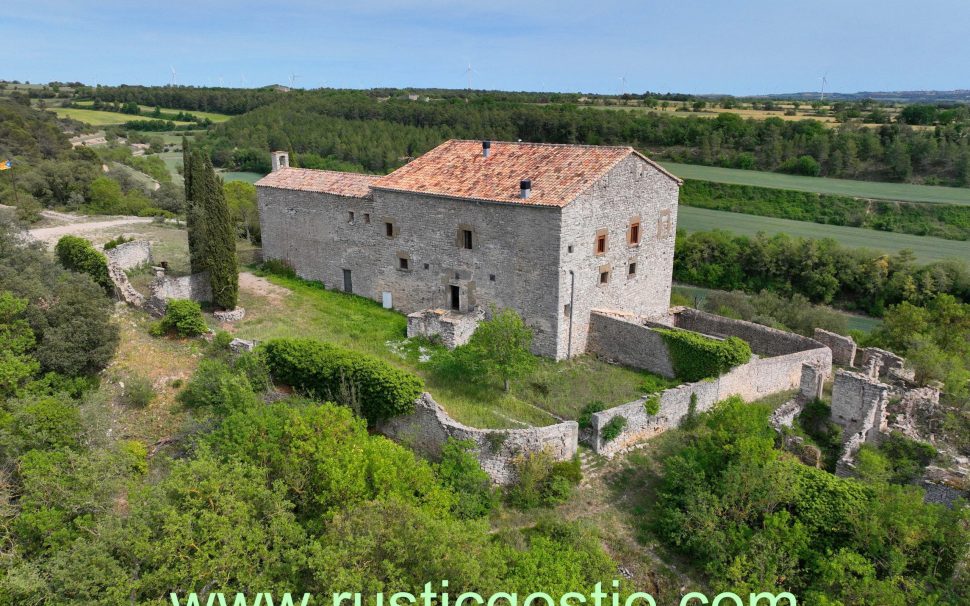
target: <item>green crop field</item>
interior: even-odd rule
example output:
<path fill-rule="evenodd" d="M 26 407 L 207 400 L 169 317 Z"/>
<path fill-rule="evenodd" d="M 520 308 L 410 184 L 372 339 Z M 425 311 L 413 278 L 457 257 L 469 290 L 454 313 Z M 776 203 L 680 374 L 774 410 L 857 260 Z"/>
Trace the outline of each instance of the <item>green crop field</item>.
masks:
<path fill-rule="evenodd" d="M 970 242 L 887 232 L 851 227 L 827 225 L 704 209 L 680 205 L 678 212 L 678 227 L 690 231 L 706 231 L 719 229 L 742 235 L 754 235 L 761 231 L 770 234 L 781 233 L 808 238 L 833 238 L 846 247 L 866 248 L 894 253 L 906 248 L 913 251 L 917 259 L 922 262 L 950 259 L 970 260 Z"/>
<path fill-rule="evenodd" d="M 74 119 L 95 126 L 104 126 L 122 124 L 129 121 L 142 120 L 150 120 L 150 117 L 142 116 L 137 116 L 121 113 L 91 110 L 76 108 L 50 108 L 50 111 L 54 111 L 59 117 Z M 180 122 L 176 122 L 177 125 L 186 125 L 192 123 Z"/>
<path fill-rule="evenodd" d="M 162 113 L 173 114 L 177 114 L 183 112 L 196 116 L 208 119 L 215 123 L 227 121 L 231 116 L 224 114 L 209 112 L 190 110 L 182 110 L 170 108 L 161 108 Z M 118 116 L 124 116 L 128 119 L 152 119 L 150 115 L 135 116 L 112 112 L 100 112 Z M 73 108 L 83 110 L 88 107 L 92 106 L 94 102 L 74 102 L 79 108 Z M 154 107 L 150 106 L 140 105 L 140 109 L 147 114 L 153 111 Z M 55 109 L 60 112 L 60 107 Z"/>
<path fill-rule="evenodd" d="M 941 203 L 961 205 L 970 205 L 970 188 L 957 188 L 934 186 L 876 182 L 799 176 L 776 173 L 664 162 L 660 162 L 664 167 L 681 178 L 701 180 L 740 185 L 745 185 L 865 198 L 899 201 Z"/>
<path fill-rule="evenodd" d="M 218 172 L 225 182 L 240 181 L 244 181 L 248 183 L 254 183 L 265 175 L 260 173 L 250 172 L 243 172 L 227 171 L 225 172 Z"/>

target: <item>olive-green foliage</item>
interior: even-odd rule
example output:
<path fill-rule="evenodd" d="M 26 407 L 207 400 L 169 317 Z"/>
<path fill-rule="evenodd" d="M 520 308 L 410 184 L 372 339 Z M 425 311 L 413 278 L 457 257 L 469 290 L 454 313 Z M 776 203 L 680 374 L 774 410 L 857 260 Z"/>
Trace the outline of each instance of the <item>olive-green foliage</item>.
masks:
<path fill-rule="evenodd" d="M 110 292 L 114 287 L 108 273 L 107 260 L 104 254 L 94 249 L 91 243 L 86 239 L 70 235 L 65 235 L 56 244 L 55 251 L 62 266 L 69 270 L 90 275 L 94 281 Z"/>
<path fill-rule="evenodd" d="M 571 460 L 556 462 L 549 451 L 544 450 L 536 452 L 519 454 L 511 461 L 515 471 L 515 478 L 512 484 L 505 488 L 505 500 L 512 506 L 525 510 L 540 507 L 548 507 L 564 502 L 572 492 L 574 486 L 578 484 L 582 478 L 581 467 L 578 455 Z"/>
<path fill-rule="evenodd" d="M 811 304 L 803 295 L 795 294 L 788 298 L 766 290 L 756 294 L 749 295 L 739 291 L 728 292 L 714 291 L 707 296 L 701 306 L 704 310 L 727 317 L 749 321 L 808 336 L 812 336 L 816 327 L 840 334 L 846 334 L 848 330 L 846 315 L 827 306 Z"/>
<path fill-rule="evenodd" d="M 383 419 L 412 412 L 423 389 L 423 381 L 410 373 L 400 370 L 377 358 L 311 339 L 274 339 L 260 346 L 271 374 L 275 380 L 322 399 L 334 401 L 351 407 L 371 424 Z"/>
<path fill-rule="evenodd" d="M 775 434 L 768 421 L 770 407 L 731 398 L 703 415 L 666 460 L 651 528 L 667 545 L 687 557 L 710 578 L 711 586 L 729 588 L 737 593 L 785 590 L 812 597 L 810 603 L 855 604 L 961 603 L 967 597 L 956 576 L 970 544 L 969 512 L 923 503 L 923 490 L 877 482 L 865 483 L 803 465 L 775 448 Z"/>
<path fill-rule="evenodd" d="M 437 467 L 438 476 L 442 483 L 459 496 L 452 511 L 459 518 L 475 518 L 486 516 L 496 506 L 496 496 L 487 473 L 483 471 L 474 453 L 476 446 L 474 440 L 461 440 L 449 439 L 443 447 L 441 460 Z"/>
<path fill-rule="evenodd" d="M 238 269 L 235 248 L 235 232 L 221 179 L 215 174 L 208 154 L 200 148 L 192 147 L 184 162 L 187 206 L 187 228 L 189 232 L 190 263 L 193 273 L 205 271 L 209 272 L 214 305 L 225 309 L 234 309 L 238 299 Z"/>
<path fill-rule="evenodd" d="M 592 427 L 592 415 L 607 408 L 606 404 L 598 400 L 594 400 L 584 406 L 577 420 L 580 428 L 585 429 Z"/>
<path fill-rule="evenodd" d="M 657 415 L 660 410 L 660 394 L 651 394 L 644 402 L 644 406 L 645 412 L 649 415 Z"/>
<path fill-rule="evenodd" d="M 199 303 L 191 300 L 173 299 L 168 302 L 163 318 L 159 322 L 159 329 L 162 334 L 173 334 L 183 337 L 198 336 L 208 331 L 208 326 L 202 313 Z"/>
<path fill-rule="evenodd" d="M 75 448 L 79 443 L 81 424 L 77 407 L 70 397 L 61 394 L 51 395 L 29 396 L 24 398 L 7 400 L 0 411 L 0 446 L 5 455 L 13 457 L 33 449 L 46 449 Z"/>
<path fill-rule="evenodd" d="M 610 442 L 615 439 L 620 435 L 627 424 L 627 418 L 621 415 L 615 415 L 609 419 L 605 425 L 601 429 L 600 436 L 604 442 Z"/>
<path fill-rule="evenodd" d="M 25 244 L 7 223 L 0 221 L 0 292 L 9 291 L 16 297 L 30 301 L 20 316 L 28 321 L 36 343 L 31 354 L 39 363 L 43 372 L 55 372 L 71 377 L 97 373 L 109 362 L 118 344 L 118 327 L 111 322 L 112 304 L 101 287 L 96 284 L 89 275 L 67 271 L 49 257 L 39 244 Z"/>
<path fill-rule="evenodd" d="M 681 188 L 680 202 L 690 206 L 824 224 L 852 226 L 887 231 L 962 240 L 970 239 L 970 206 L 932 203 L 894 202 L 788 190 L 710 182 L 687 179 Z"/>
<path fill-rule="evenodd" d="M 891 473 L 890 481 L 901 484 L 907 484 L 919 477 L 925 469 L 938 455 L 937 450 L 930 444 L 908 438 L 899 432 L 895 431 L 879 443 L 878 449 L 888 462 Z"/>
<path fill-rule="evenodd" d="M 258 406 L 259 401 L 245 375 L 236 372 L 220 360 L 202 360 L 186 387 L 179 393 L 178 400 L 187 408 L 195 411 L 212 413 L 219 416 L 225 416 L 234 412 Z"/>
<path fill-rule="evenodd" d="M 505 391 L 509 391 L 511 380 L 529 373 L 534 369 L 537 363 L 535 356 L 530 351 L 533 334 L 515 310 L 509 309 L 498 310 L 493 308 L 489 319 L 480 322 L 468 343 L 457 348 L 453 353 L 456 360 L 460 360 L 465 371 L 480 376 L 495 376 L 503 382 Z"/>
<path fill-rule="evenodd" d="M 134 241 L 134 237 L 128 237 L 121 235 L 117 237 L 106 242 L 103 246 L 105 251 L 114 249 L 123 244 Z"/>
<path fill-rule="evenodd" d="M 887 306 L 905 301 L 917 305 L 924 305 L 939 294 L 950 294 L 963 301 L 970 301 L 970 272 L 966 263 L 958 260 L 940 261 L 925 265 L 917 265 L 911 252 L 904 250 L 890 256 L 872 250 L 843 247 L 832 239 L 811 239 L 792 237 L 783 233 L 774 235 L 736 236 L 728 232 L 716 230 L 707 232 L 678 233 L 675 245 L 674 279 L 681 282 L 717 289 L 751 292 L 772 291 L 786 298 L 799 293 L 812 302 L 863 310 L 871 315 L 882 316 Z"/>
<path fill-rule="evenodd" d="M 8 292 L 0 292 L 0 397 L 11 396 L 40 370 L 40 363 L 31 355 L 36 343 L 33 331 L 25 317 L 28 301 L 14 296 Z"/>
<path fill-rule="evenodd" d="M 140 408 L 146 407 L 155 397 L 154 387 L 151 380 L 146 376 L 139 374 L 134 374 L 127 376 L 124 380 L 124 386 L 123 397 L 128 405 Z"/>
<path fill-rule="evenodd" d="M 438 483 L 431 465 L 419 459 L 410 451 L 382 437 L 368 435 L 365 423 L 345 407 L 329 404 L 303 403 L 296 401 L 240 410 L 226 418 L 208 442 L 213 452 L 227 459 L 252 462 L 268 469 L 270 482 L 282 481 L 295 505 L 297 514 L 311 525 L 322 524 L 321 516 L 331 515 L 340 509 L 375 499 L 401 499 L 447 515 L 455 504 L 455 495 Z"/>
<path fill-rule="evenodd" d="M 831 406 L 824 401 L 816 399 L 808 403 L 796 419 L 797 426 L 818 446 L 822 453 L 825 469 L 834 472 L 836 463 L 842 451 L 843 442 L 842 437 L 842 427 L 831 420 Z"/>
<path fill-rule="evenodd" d="M 696 333 L 681 330 L 657 329 L 663 337 L 671 357 L 675 373 L 682 380 L 692 382 L 719 376 L 734 367 L 749 361 L 752 354 L 750 347 L 742 339 L 735 337 L 719 340 Z"/>

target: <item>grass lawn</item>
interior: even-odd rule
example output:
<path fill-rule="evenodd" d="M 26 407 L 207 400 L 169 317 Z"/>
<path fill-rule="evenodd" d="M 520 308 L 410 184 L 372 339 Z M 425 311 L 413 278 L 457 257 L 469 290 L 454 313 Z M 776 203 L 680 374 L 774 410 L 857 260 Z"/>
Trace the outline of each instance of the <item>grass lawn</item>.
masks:
<path fill-rule="evenodd" d="M 183 112 L 196 116 L 208 119 L 215 123 L 224 122 L 232 117 L 225 114 L 210 112 L 191 110 L 183 110 L 168 108 L 161 108 L 161 113 L 176 114 Z M 155 108 L 151 106 L 139 105 L 141 111 L 147 114 L 153 112 Z M 93 106 L 93 102 L 74 102 L 81 108 L 89 107 Z M 150 115 L 136 116 L 131 116 L 127 114 L 114 114 L 128 116 L 131 118 L 153 119 Z M 112 112 L 101 112 L 104 113 L 114 113 Z"/>
<path fill-rule="evenodd" d="M 891 183 L 801 176 L 777 173 L 665 162 L 660 162 L 664 167 L 679 177 L 738 185 L 744 185 L 874 199 L 917 202 L 942 203 L 961 205 L 970 205 L 970 188 L 960 188 L 897 183 Z"/>
<path fill-rule="evenodd" d="M 913 251 L 917 260 L 923 263 L 947 259 L 970 260 L 970 241 L 960 241 L 842 226 L 827 225 L 698 208 L 681 205 L 678 210 L 678 227 L 690 231 L 705 231 L 719 229 L 742 235 L 752 236 L 762 231 L 768 234 L 783 233 L 808 238 L 833 238 L 846 247 L 865 248 L 893 253 L 906 249 Z"/>
<path fill-rule="evenodd" d="M 583 407 L 591 400 L 600 400 L 609 405 L 616 405 L 633 400 L 642 395 L 641 385 L 648 374 L 607 364 L 586 356 L 559 363 L 541 359 L 535 372 L 530 376 L 514 382 L 510 393 L 504 393 L 499 383 L 480 384 L 463 377 L 459 380 L 438 376 L 422 358 L 442 352 L 440 348 L 406 341 L 406 317 L 398 312 L 384 309 L 377 302 L 279 276 L 265 276 L 272 285 L 284 287 L 290 292 L 256 295 L 244 288 L 240 304 L 248 310 L 245 319 L 233 326 L 231 331 L 243 338 L 264 340 L 276 337 L 309 337 L 323 340 L 380 357 L 398 366 L 415 372 L 426 380 L 429 391 L 458 421 L 477 427 L 514 428 L 526 425 L 549 425 L 563 418 L 576 418 Z"/>
<path fill-rule="evenodd" d="M 66 118 L 70 118 L 95 126 L 103 126 L 121 124 L 129 121 L 142 120 L 150 120 L 150 117 L 129 115 L 129 114 L 74 108 L 50 108 L 49 111 L 55 112 L 59 117 Z M 191 123 L 181 122 L 176 122 L 177 125 L 186 125 Z"/>
<path fill-rule="evenodd" d="M 248 183 L 254 183 L 263 177 L 263 174 L 254 172 L 243 172 L 229 171 L 221 172 L 221 171 L 217 173 L 222 177 L 225 182 L 240 181 L 244 181 Z"/>

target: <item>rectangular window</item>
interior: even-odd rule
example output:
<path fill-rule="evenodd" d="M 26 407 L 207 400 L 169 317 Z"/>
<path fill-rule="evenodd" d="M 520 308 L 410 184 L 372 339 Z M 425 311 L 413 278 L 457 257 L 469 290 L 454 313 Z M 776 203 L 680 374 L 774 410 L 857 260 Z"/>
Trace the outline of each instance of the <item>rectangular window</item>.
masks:
<path fill-rule="evenodd" d="M 601 270 L 600 275 L 599 283 L 602 285 L 608 284 L 609 280 L 609 271 L 602 271 Z"/>
<path fill-rule="evenodd" d="M 596 243 L 596 254 L 605 254 L 606 250 L 607 240 L 607 234 L 601 234 L 597 236 Z"/>
<path fill-rule="evenodd" d="M 370 215 L 369 213 L 365 213 L 364 216 L 364 220 L 365 224 L 369 224 L 370 222 Z"/>
<path fill-rule="evenodd" d="M 409 269 L 409 259 L 406 257 L 400 257 L 399 260 L 399 268 L 405 270 Z"/>
<path fill-rule="evenodd" d="M 393 237 L 394 235 L 394 228 L 393 223 L 389 222 L 385 222 L 385 232 L 387 237 Z"/>
<path fill-rule="evenodd" d="M 567 249 L 568 253 L 573 253 L 573 245 L 568 245 Z"/>
<path fill-rule="evenodd" d="M 569 317 L 571 312 L 571 308 L 570 304 L 565 304 L 564 307 L 563 312 L 565 317 Z"/>
<path fill-rule="evenodd" d="M 348 221 L 349 223 L 353 223 L 354 222 L 355 214 L 353 211 L 349 211 L 348 214 Z"/>
<path fill-rule="evenodd" d="M 629 234 L 629 240 L 631 245 L 638 245 L 640 242 L 640 223 L 636 222 L 631 224 Z"/>
<path fill-rule="evenodd" d="M 461 236 L 462 248 L 467 249 L 473 249 L 473 235 L 471 230 L 467 230 L 463 229 L 461 232 Z"/>
<path fill-rule="evenodd" d="M 628 268 L 628 275 L 630 276 L 634 276 L 636 275 L 637 265 L 635 262 L 630 262 Z"/>

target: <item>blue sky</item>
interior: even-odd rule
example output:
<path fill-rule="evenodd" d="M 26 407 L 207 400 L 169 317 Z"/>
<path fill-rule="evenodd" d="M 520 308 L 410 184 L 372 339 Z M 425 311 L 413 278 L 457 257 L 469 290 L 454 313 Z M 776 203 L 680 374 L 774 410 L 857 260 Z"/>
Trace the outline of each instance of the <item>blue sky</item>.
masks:
<path fill-rule="evenodd" d="M 619 93 L 625 76 L 627 91 L 751 94 L 817 90 L 820 76 L 827 72 L 830 90 L 842 91 L 970 88 L 970 3 L 966 0 L 725 0 L 718 2 L 694 0 L 481 0 L 235 1 L 8 0 L 0 9 L 0 79 L 158 84 L 169 83 L 173 65 L 181 84 L 251 86 L 286 82 L 296 73 L 298 87 L 430 86 L 463 89 L 469 62 L 475 88 Z"/>

